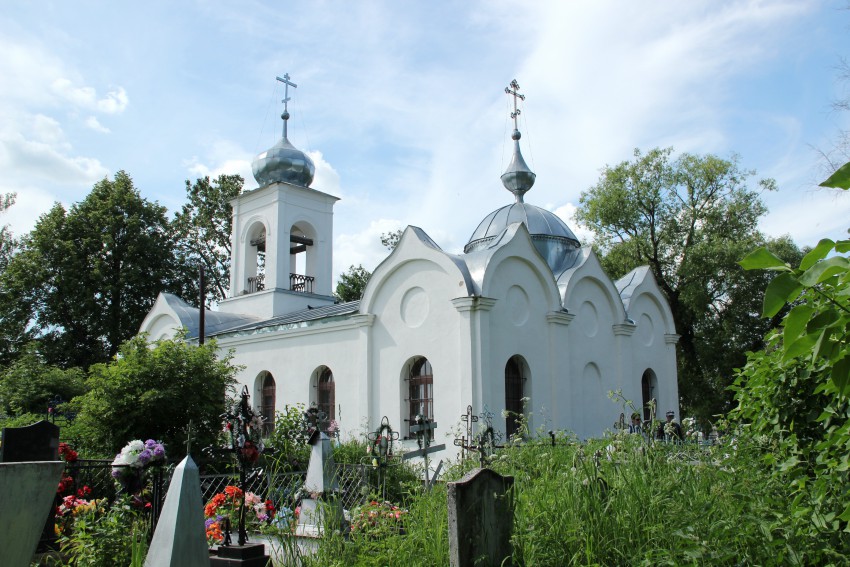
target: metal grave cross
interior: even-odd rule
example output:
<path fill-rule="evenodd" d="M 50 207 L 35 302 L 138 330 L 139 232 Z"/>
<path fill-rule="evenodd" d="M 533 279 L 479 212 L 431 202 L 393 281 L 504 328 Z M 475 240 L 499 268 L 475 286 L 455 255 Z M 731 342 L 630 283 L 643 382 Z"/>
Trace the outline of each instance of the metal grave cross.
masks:
<path fill-rule="evenodd" d="M 391 464 L 391 460 L 393 457 L 393 442 L 399 439 L 399 433 L 393 430 L 389 423 L 387 416 L 384 416 L 379 427 L 373 432 L 367 433 L 367 464 L 377 469 L 378 479 L 378 484 L 381 488 L 383 498 L 386 499 L 386 467 L 396 465 L 399 463 Z"/>
<path fill-rule="evenodd" d="M 283 120 L 283 137 L 287 139 L 287 122 L 289 118 L 288 107 L 288 103 L 291 99 L 288 95 L 288 87 L 298 88 L 296 84 L 290 81 L 290 76 L 286 72 L 283 77 L 276 77 L 276 80 L 285 84 L 285 91 L 284 98 L 280 101 L 284 103 L 284 113 L 280 116 Z"/>
<path fill-rule="evenodd" d="M 454 440 L 454 445 L 461 448 L 461 460 L 466 459 L 466 452 L 471 450 L 471 447 L 467 444 L 473 442 L 473 423 L 477 423 L 479 420 L 479 416 L 474 414 L 472 406 L 468 405 L 465 414 L 461 414 L 460 418 L 466 424 L 465 429 L 465 435 L 460 438 Z"/>
<path fill-rule="evenodd" d="M 442 465 L 442 459 L 436 468 L 433 478 L 429 479 L 429 454 L 446 449 L 444 444 L 436 445 L 432 446 L 430 443 L 431 433 L 437 426 L 437 422 L 432 422 L 426 417 L 418 414 L 414 419 L 414 425 L 410 426 L 410 432 L 416 434 L 417 442 L 420 449 L 403 454 L 402 460 L 407 460 L 418 457 L 423 457 L 425 466 L 425 471 L 426 487 L 429 492 L 440 472 Z"/>

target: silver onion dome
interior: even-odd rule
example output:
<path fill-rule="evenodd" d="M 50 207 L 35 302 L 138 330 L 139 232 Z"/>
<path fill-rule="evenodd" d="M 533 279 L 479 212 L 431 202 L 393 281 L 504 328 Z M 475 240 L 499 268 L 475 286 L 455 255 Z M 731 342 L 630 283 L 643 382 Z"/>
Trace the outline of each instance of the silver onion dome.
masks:
<path fill-rule="evenodd" d="M 505 188 L 515 195 L 517 203 L 523 203 L 523 196 L 534 184 L 536 178 L 536 174 L 532 172 L 526 163 L 521 153 L 519 143 L 521 136 L 519 130 L 514 130 L 512 137 L 514 141 L 514 149 L 512 159 L 506 171 L 502 174 L 501 179 Z"/>
<path fill-rule="evenodd" d="M 309 156 L 296 148 L 284 137 L 268 150 L 259 154 L 252 162 L 252 169 L 255 178 L 260 187 L 276 182 L 280 182 L 309 187 L 313 180 L 315 172 L 315 165 Z"/>

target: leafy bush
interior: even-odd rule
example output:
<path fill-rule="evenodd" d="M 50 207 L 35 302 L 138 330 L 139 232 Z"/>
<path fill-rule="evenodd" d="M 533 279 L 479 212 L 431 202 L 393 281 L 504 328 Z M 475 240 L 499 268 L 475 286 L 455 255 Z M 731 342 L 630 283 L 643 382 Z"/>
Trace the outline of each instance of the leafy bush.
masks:
<path fill-rule="evenodd" d="M 230 364 L 231 354 L 221 355 L 214 340 L 202 346 L 189 345 L 180 337 L 149 344 L 142 335 L 122 344 L 118 357 L 109 363 L 92 366 L 87 384 L 90 391 L 73 401 L 79 410 L 76 426 L 81 448 L 88 453 L 116 454 L 126 442 L 132 439 L 161 439 L 170 452 L 179 451 L 186 441 L 186 427 L 192 422 L 193 451 L 213 445 L 221 430 L 220 416 L 225 410 L 225 395 L 232 390 L 238 368 Z"/>

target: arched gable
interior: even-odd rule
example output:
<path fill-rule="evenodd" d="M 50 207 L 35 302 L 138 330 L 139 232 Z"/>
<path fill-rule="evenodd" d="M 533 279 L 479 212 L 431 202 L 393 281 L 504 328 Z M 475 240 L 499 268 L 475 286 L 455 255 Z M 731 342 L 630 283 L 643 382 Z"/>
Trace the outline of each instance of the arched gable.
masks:
<path fill-rule="evenodd" d="M 627 318 L 627 313 L 617 289 L 612 281 L 602 268 L 597 256 L 590 247 L 583 247 L 576 265 L 562 274 L 558 281 L 558 286 L 563 298 L 562 303 L 564 308 L 571 312 L 576 313 L 582 303 L 583 295 L 579 289 L 585 285 L 591 284 L 600 290 L 612 315 L 614 322 L 625 322 Z"/>
<path fill-rule="evenodd" d="M 660 314 L 664 334 L 676 334 L 675 322 L 669 305 L 655 278 L 648 266 L 640 266 L 616 282 L 616 286 L 620 293 L 624 306 L 632 320 L 639 324 L 642 315 L 654 311 Z"/>
<path fill-rule="evenodd" d="M 466 296 L 471 294 L 472 285 L 470 276 L 463 263 L 454 256 L 443 251 L 419 227 L 407 226 L 398 244 L 391 254 L 376 268 L 368 282 L 360 303 L 360 313 L 371 313 L 376 300 L 385 282 L 404 266 L 412 262 L 423 262 L 432 264 L 440 271 L 451 276 L 456 276 L 460 285 L 457 286 L 459 296 Z"/>
<path fill-rule="evenodd" d="M 496 297 L 492 290 L 494 286 L 503 284 L 505 280 L 504 275 L 513 271 L 520 266 L 533 277 L 542 291 L 547 310 L 552 311 L 560 310 L 561 305 L 557 287 L 551 269 L 535 248 L 525 225 L 521 223 L 515 223 L 505 230 L 507 239 L 501 246 L 492 250 L 484 266 L 484 272 L 480 279 L 481 295 L 485 297 Z M 508 281 L 516 281 L 516 277 L 508 277 Z"/>

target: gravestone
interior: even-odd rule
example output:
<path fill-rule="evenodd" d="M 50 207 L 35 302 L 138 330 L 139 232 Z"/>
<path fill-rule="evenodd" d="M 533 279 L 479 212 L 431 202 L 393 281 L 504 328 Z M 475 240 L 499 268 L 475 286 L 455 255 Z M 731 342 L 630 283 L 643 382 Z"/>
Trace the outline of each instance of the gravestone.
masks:
<path fill-rule="evenodd" d="M 511 565 L 512 546 L 510 542 L 512 531 L 514 511 L 513 498 L 513 477 L 500 475 L 490 469 L 478 468 L 470 472 L 459 481 L 448 483 L 448 508 L 450 563 L 452 567 L 464 567 L 476 565 L 494 565 L 507 566 Z"/>
<path fill-rule="evenodd" d="M 204 516 L 198 467 L 188 455 L 175 469 L 169 486 L 164 505 L 145 560 L 145 567 L 210 567 L 210 560 L 204 525 Z"/>
<path fill-rule="evenodd" d="M 334 461 L 329 437 L 323 432 L 315 429 L 309 441 L 312 447 L 307 474 L 303 489 L 308 494 L 302 499 L 298 523 L 298 528 L 304 535 L 319 534 L 323 525 L 328 522 L 339 522 L 343 516 L 339 500 L 333 497 L 339 489 L 336 474 L 336 467 Z M 319 500 L 323 501 L 320 507 Z"/>
<path fill-rule="evenodd" d="M 0 463 L 0 563 L 5 567 L 26 567 L 30 565 L 48 516 L 52 519 L 51 511 L 56 492 L 56 488 L 61 476 L 64 465 L 61 461 L 43 462 Z"/>
<path fill-rule="evenodd" d="M 0 462 L 58 461 L 59 435 L 60 428 L 47 421 L 40 421 L 32 425 L 18 428 L 4 428 L 0 437 Z"/>
<path fill-rule="evenodd" d="M 436 481 L 442 467 L 442 459 L 436 469 L 432 478 L 429 479 L 429 458 L 430 454 L 445 450 L 445 444 L 431 445 L 430 443 L 433 432 L 437 428 L 437 423 L 432 421 L 423 415 L 417 415 L 414 419 L 414 425 L 410 425 L 410 432 L 416 435 L 417 442 L 419 449 L 405 453 L 402 457 L 403 461 L 419 457 L 424 458 L 425 485 L 426 491 L 430 491 Z"/>
<path fill-rule="evenodd" d="M 4 428 L 0 434 L 0 463 L 25 462 L 60 461 L 58 452 L 60 427 L 43 420 L 29 426 L 14 428 Z M 55 518 L 52 512 L 56 498 L 56 492 L 54 487 L 54 496 L 45 507 L 44 515 L 45 519 L 42 532 L 38 542 L 38 550 L 44 551 L 55 546 L 56 537 L 55 532 Z"/>

